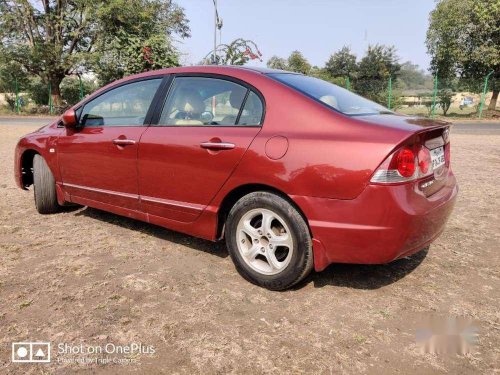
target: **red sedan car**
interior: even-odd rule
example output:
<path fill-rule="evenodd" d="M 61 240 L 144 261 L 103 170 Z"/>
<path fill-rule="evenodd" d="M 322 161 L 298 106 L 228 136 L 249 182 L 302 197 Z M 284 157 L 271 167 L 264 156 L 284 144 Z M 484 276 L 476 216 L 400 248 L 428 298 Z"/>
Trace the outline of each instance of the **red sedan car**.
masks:
<path fill-rule="evenodd" d="M 428 245 L 441 233 L 452 210 L 457 193 L 457 183 L 450 167 L 449 123 L 398 115 L 381 106 L 325 81 L 295 73 L 257 68 L 204 66 L 167 69 L 131 76 L 106 86 L 76 105 L 55 122 L 22 138 L 18 143 L 15 156 L 15 174 L 18 186 L 25 190 L 33 183 L 36 208 L 42 214 L 54 213 L 67 204 L 80 204 L 145 221 L 213 241 L 225 239 L 231 257 L 241 275 L 253 283 L 275 290 L 288 288 L 302 280 L 313 268 L 319 272 L 332 262 L 376 264 L 389 262 L 416 252 Z"/>

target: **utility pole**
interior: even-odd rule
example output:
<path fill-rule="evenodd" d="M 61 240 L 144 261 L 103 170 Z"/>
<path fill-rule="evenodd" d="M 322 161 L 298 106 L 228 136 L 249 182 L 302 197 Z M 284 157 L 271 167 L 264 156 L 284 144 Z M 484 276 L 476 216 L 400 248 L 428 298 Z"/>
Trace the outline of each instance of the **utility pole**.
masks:
<path fill-rule="evenodd" d="M 214 40 L 213 59 L 213 64 L 217 64 L 216 54 L 217 42 L 217 29 L 218 23 L 217 4 L 217 0 L 213 0 L 214 6 Z"/>
<path fill-rule="evenodd" d="M 217 7 L 217 0 L 213 0 L 214 8 L 214 43 L 212 61 L 213 64 L 218 64 L 217 59 L 217 29 L 219 29 L 220 35 L 221 35 L 221 29 L 223 25 L 222 19 L 219 18 Z M 221 40 L 221 36 L 220 37 Z"/>

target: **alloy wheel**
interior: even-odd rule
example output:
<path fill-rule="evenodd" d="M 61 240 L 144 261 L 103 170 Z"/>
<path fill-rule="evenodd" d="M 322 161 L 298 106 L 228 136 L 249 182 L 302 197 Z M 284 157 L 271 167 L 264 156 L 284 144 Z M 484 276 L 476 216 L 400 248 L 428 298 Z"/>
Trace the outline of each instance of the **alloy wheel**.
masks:
<path fill-rule="evenodd" d="M 237 240 L 239 253 L 245 262 L 254 270 L 259 273 L 266 275 L 274 275 L 283 271 L 289 264 L 293 254 L 294 248 L 292 233 L 283 218 L 276 213 L 268 209 L 253 209 L 244 214 L 239 221 L 237 228 Z"/>

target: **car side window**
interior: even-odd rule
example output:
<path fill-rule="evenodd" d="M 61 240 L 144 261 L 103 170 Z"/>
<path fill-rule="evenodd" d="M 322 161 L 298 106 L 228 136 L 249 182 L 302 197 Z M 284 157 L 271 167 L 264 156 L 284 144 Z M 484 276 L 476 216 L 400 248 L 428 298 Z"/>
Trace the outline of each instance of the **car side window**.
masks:
<path fill-rule="evenodd" d="M 263 114 L 263 105 L 261 100 L 258 95 L 254 91 L 250 91 L 245 102 L 243 109 L 238 122 L 238 125 L 261 125 Z"/>
<path fill-rule="evenodd" d="M 123 85 L 109 91 L 86 103 L 81 111 L 80 120 L 80 125 L 86 127 L 119 126 L 142 126 L 154 96 L 163 78 L 155 78 L 131 83 Z"/>
<path fill-rule="evenodd" d="M 238 83 L 222 79 L 206 77 L 176 77 L 172 83 L 170 90 L 163 107 L 158 126 L 215 126 L 260 125 L 260 119 L 258 123 L 250 124 L 251 120 L 250 115 L 254 110 L 251 104 L 247 107 L 246 100 L 253 92 Z M 247 120 L 239 121 L 240 113 L 245 113 L 244 107 L 247 111 Z"/>

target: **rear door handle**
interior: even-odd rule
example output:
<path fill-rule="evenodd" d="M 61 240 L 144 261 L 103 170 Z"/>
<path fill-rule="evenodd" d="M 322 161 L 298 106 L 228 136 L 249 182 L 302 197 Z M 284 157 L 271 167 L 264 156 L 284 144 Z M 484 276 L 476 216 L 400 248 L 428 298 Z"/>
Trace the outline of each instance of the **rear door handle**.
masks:
<path fill-rule="evenodd" d="M 132 145 L 133 145 L 137 142 L 135 140 L 127 139 L 123 139 L 117 138 L 119 139 L 113 139 L 113 144 L 121 146 Z"/>
<path fill-rule="evenodd" d="M 204 142 L 200 144 L 201 147 L 205 149 L 216 150 L 228 150 L 233 149 L 235 148 L 235 144 L 226 142 L 212 142 L 208 141 L 210 142 Z"/>

